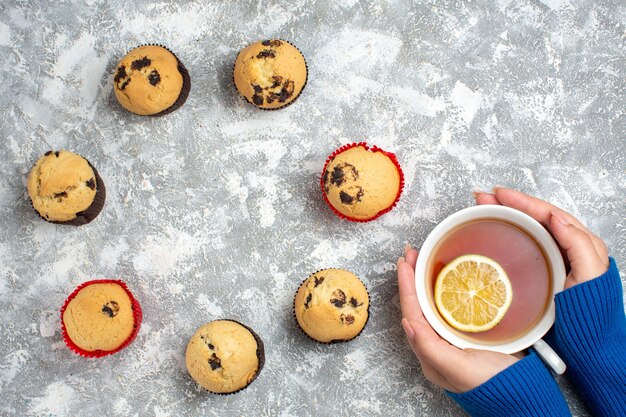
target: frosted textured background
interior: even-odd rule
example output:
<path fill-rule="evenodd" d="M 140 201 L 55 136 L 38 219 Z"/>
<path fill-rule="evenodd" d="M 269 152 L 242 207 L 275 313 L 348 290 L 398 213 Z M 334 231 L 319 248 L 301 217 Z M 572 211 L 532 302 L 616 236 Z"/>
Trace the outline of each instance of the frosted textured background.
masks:
<path fill-rule="evenodd" d="M 515 187 L 558 204 L 586 222 L 606 242 L 619 265 L 626 269 L 625 220 L 626 181 L 624 3 L 619 1 L 526 0 L 522 1 L 325 1 L 199 2 L 103 1 L 25 2 L 8 0 L 0 4 L 0 398 L 0 415 L 377 416 L 462 416 L 463 412 L 436 387 L 425 381 L 402 333 L 394 265 L 406 242 L 419 246 L 433 227 L 450 213 L 473 204 L 472 190 L 488 190 L 497 184 Z M 317 188 L 326 155 L 345 143 L 364 140 L 397 154 L 406 174 L 406 189 L 396 209 L 374 222 L 360 225 L 339 220 L 325 205 Z M 58 312 L 67 295 L 81 282 L 104 277 L 124 279 L 142 304 L 145 322 L 134 344 L 117 355 L 98 360 L 81 359 L 63 346 Z M 266 341 L 267 363 L 259 378 L 245 391 L 232 396 L 212 396 L 200 390 L 184 371 L 185 344 L 198 326 L 215 318 L 234 318 L 254 328 Z M 24 186 L 32 164 L 49 148 L 71 150 L 86 156 L 100 171 L 108 190 L 106 206 L 95 222 L 77 229 L 42 222 L 32 211 Z M 361 277 L 371 293 L 371 318 L 361 337 L 349 343 L 329 346 L 315 344 L 298 332 L 290 309 L 298 284 L 312 272 L 325 267 L 349 268 Z M 144 43 L 161 43 L 175 51 L 190 71 L 193 89 L 183 108 L 163 118 L 141 118 L 125 112 L 115 101 L 111 84 L 116 63 L 129 49 Z M 237 52 L 252 41 L 275 37 L 290 40 L 304 52 L 310 69 L 308 86 L 295 104 L 281 111 L 263 112 L 244 102 L 233 88 L 231 70 Z M 559 379 L 574 415 L 587 415 L 584 405 L 564 377 Z"/>

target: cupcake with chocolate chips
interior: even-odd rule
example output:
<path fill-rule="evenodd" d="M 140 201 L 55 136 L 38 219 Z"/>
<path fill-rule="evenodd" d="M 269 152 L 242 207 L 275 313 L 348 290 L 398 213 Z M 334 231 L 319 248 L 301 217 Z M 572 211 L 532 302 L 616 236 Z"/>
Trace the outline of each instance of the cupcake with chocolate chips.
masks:
<path fill-rule="evenodd" d="M 329 343 L 349 341 L 359 335 L 363 329 L 369 317 L 369 296 L 365 286 L 356 275 L 349 271 L 342 269 L 325 269 L 315 273 L 307 278 L 301 285 L 296 294 L 294 304 L 294 310 L 297 322 L 301 329 L 311 338 L 322 343 Z"/>
<path fill-rule="evenodd" d="M 395 155 L 376 147 L 369 148 L 365 142 L 342 146 L 336 150 L 327 160 L 321 175 L 321 186 L 324 199 L 338 216 L 351 221 L 364 222 L 373 220 L 391 210 L 399 200 L 404 184 L 404 176 Z"/>
<path fill-rule="evenodd" d="M 84 283 L 80 286 L 69 296 L 61 310 L 61 318 L 63 337 L 68 347 L 77 354 L 86 357 L 100 357 L 116 353 L 130 344 L 138 333 L 142 319 L 142 312 L 139 304 L 124 283 L 118 280 L 95 280 Z"/>
<path fill-rule="evenodd" d="M 231 320 L 217 320 L 206 324 L 199 328 L 189 341 L 186 351 L 186 365 L 189 373 L 196 382 L 208 391 L 218 394 L 228 394 L 237 392 L 247 387 L 259 374 L 264 364 L 264 346 L 259 336 L 246 326 Z"/>
<path fill-rule="evenodd" d="M 29 174 L 27 182 L 27 190 L 33 207 L 42 218 L 50 222 L 68 224 L 77 226 L 87 224 L 97 217 L 103 208 L 106 196 L 105 186 L 97 171 L 84 157 L 68 151 L 47 151 L 35 164 Z"/>
<path fill-rule="evenodd" d="M 273 39 L 256 42 L 240 51 L 235 61 L 234 72 L 234 82 L 239 93 L 249 102 L 263 109 L 276 109 L 284 107 L 295 101 L 304 88 L 307 80 L 307 66 L 304 58 L 300 51 L 292 45 L 284 40 Z"/>
<path fill-rule="evenodd" d="M 133 49 L 118 63 L 114 77 L 114 92 L 119 103 L 127 110 L 138 115 L 160 116 L 171 112 L 183 105 L 189 94 L 191 82 L 187 69 L 173 53 L 164 47 L 156 45 L 145 45 Z"/>

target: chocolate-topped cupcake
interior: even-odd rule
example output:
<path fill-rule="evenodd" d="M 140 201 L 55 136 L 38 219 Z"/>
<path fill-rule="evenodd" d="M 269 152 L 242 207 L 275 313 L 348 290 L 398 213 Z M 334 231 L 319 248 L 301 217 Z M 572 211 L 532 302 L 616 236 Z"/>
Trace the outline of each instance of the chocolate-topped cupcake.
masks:
<path fill-rule="evenodd" d="M 249 102 L 263 109 L 276 109 L 284 107 L 295 101 L 305 87 L 307 79 L 307 67 L 304 57 L 301 52 L 287 41 L 276 39 L 270 39 L 253 43 L 240 51 L 236 59 L 234 69 L 234 82 L 240 94 Z"/>
<path fill-rule="evenodd" d="M 191 83 L 188 71 L 176 56 L 166 48 L 158 45 L 145 45 L 133 49 L 118 63 L 114 77 L 114 90 L 117 100 L 124 108 L 133 113 L 139 115 L 160 116 L 171 112 L 179 108 L 187 100 Z"/>
<path fill-rule="evenodd" d="M 201 326 L 191 338 L 186 349 L 186 365 L 189 373 L 196 382 L 208 391 L 218 394 L 231 394 L 246 388 L 258 375 L 263 367 L 265 359 L 263 343 L 259 336 L 248 327 L 231 320 L 216 320 Z"/>
<path fill-rule="evenodd" d="M 28 175 L 27 190 L 33 207 L 43 219 L 55 223 L 69 224 L 77 226 L 87 224 L 97 217 L 103 208 L 106 196 L 105 186 L 97 171 L 85 158 L 70 151 L 60 150 L 62 151 L 47 151 L 35 164 Z"/>

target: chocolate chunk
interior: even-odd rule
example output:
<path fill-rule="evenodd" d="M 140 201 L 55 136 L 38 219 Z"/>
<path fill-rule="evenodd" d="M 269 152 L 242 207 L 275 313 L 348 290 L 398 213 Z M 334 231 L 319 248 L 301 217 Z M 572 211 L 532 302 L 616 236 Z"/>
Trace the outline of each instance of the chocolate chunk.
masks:
<path fill-rule="evenodd" d="M 153 69 L 148 76 L 149 83 L 153 86 L 155 86 L 159 83 L 161 79 L 160 75 L 156 69 Z"/>
<path fill-rule="evenodd" d="M 261 42 L 263 46 L 272 46 L 277 47 L 283 44 L 282 43 L 280 40 L 279 40 L 276 39 L 272 40 L 265 40 Z"/>
<path fill-rule="evenodd" d="M 255 84 L 251 84 L 253 88 L 255 93 L 261 93 L 263 90 L 259 85 Z"/>
<path fill-rule="evenodd" d="M 214 345 L 210 343 L 209 342 L 208 347 L 209 349 L 214 350 Z"/>
<path fill-rule="evenodd" d="M 364 303 L 358 303 L 358 301 L 353 297 L 351 297 L 350 302 L 351 305 L 356 308 L 357 307 L 363 304 Z"/>
<path fill-rule="evenodd" d="M 123 91 L 130 82 L 131 80 L 131 78 L 129 78 L 120 86 L 120 90 L 122 90 Z"/>
<path fill-rule="evenodd" d="M 117 83 L 123 78 L 127 77 L 127 74 L 125 70 L 125 66 L 123 65 L 121 65 L 121 66 L 117 68 L 117 70 L 116 74 L 114 78 L 114 82 Z"/>
<path fill-rule="evenodd" d="M 360 203 L 361 199 L 361 198 L 364 194 L 364 193 L 361 187 L 357 186 L 353 187 L 350 187 L 350 189 L 358 189 L 358 192 L 354 196 L 344 191 L 340 191 L 339 195 L 342 203 L 345 204 L 352 205 L 350 204 L 354 204 L 355 201 Z"/>
<path fill-rule="evenodd" d="M 338 165 L 334 167 L 331 177 L 331 184 L 332 184 L 338 187 L 345 182 L 344 173 L 340 165 Z"/>
<path fill-rule="evenodd" d="M 221 360 L 217 357 L 215 353 L 213 353 L 208 362 L 212 370 L 217 370 L 215 369 L 221 368 Z"/>
<path fill-rule="evenodd" d="M 86 180 L 86 184 L 90 189 L 94 190 L 96 186 L 94 177 L 92 178 L 87 181 Z"/>
<path fill-rule="evenodd" d="M 354 316 L 347 314 L 349 315 L 344 315 L 343 312 L 340 316 L 340 321 L 341 319 L 342 324 L 346 324 L 350 325 L 354 323 L 355 319 Z"/>
<path fill-rule="evenodd" d="M 44 156 L 48 156 L 53 153 L 52 152 L 52 151 L 47 151 L 44 155 Z"/>
<path fill-rule="evenodd" d="M 54 198 L 62 198 L 67 197 L 68 193 L 64 191 L 62 192 L 56 193 L 54 194 Z"/>
<path fill-rule="evenodd" d="M 55 153 L 56 158 L 57 157 L 59 157 L 59 153 L 61 152 L 57 151 Z"/>
<path fill-rule="evenodd" d="M 252 98 L 254 104 L 255 104 L 259 106 L 263 105 L 264 100 L 262 95 L 256 94 L 254 94 Z"/>
<path fill-rule="evenodd" d="M 274 88 L 279 86 L 282 84 L 283 78 L 284 77 L 278 76 L 274 76 L 271 78 L 275 81 L 274 82 L 270 87 L 270 88 Z"/>
<path fill-rule="evenodd" d="M 358 190 L 356 197 L 357 202 L 360 202 L 362 197 L 364 194 L 362 187 L 355 187 L 358 188 L 359 192 Z"/>
<path fill-rule="evenodd" d="M 325 278 L 323 277 L 319 277 L 319 279 L 316 275 L 314 278 L 314 288 L 323 283 L 323 282 Z"/>
<path fill-rule="evenodd" d="M 308 308 L 310 307 L 310 303 L 312 299 L 312 295 L 313 294 L 309 293 L 305 300 L 304 306 L 306 307 L 304 308 Z"/>
<path fill-rule="evenodd" d="M 340 289 L 336 289 L 331 295 L 330 302 L 332 304 L 336 307 L 338 308 L 342 308 L 346 303 L 346 296 L 344 292 Z"/>
<path fill-rule="evenodd" d="M 332 184 L 338 187 L 348 180 L 355 181 L 357 180 L 359 176 L 358 172 L 355 167 L 351 164 L 347 163 L 343 163 L 335 166 L 333 169 L 331 177 L 331 184 Z"/>
<path fill-rule="evenodd" d="M 270 94 L 266 99 L 267 103 L 270 104 L 274 102 L 275 101 L 275 97 L 273 97 L 273 94 Z"/>
<path fill-rule="evenodd" d="M 275 58 L 275 51 L 267 49 L 258 53 L 256 57 L 257 59 L 274 58 Z"/>
<path fill-rule="evenodd" d="M 295 85 L 293 81 L 289 80 L 283 85 L 283 87 L 280 94 L 279 100 L 280 102 L 284 102 L 290 98 L 292 96 L 295 89 Z"/>
<path fill-rule="evenodd" d="M 131 69 L 134 70 L 140 70 L 145 67 L 149 66 L 151 64 L 151 60 L 147 57 L 143 57 L 143 58 L 133 61 L 131 65 Z"/>
<path fill-rule="evenodd" d="M 343 191 L 341 191 L 340 194 L 340 198 L 342 203 L 345 204 L 353 204 L 354 198 L 348 194 Z"/>
<path fill-rule="evenodd" d="M 118 313 L 120 309 L 118 303 L 114 301 L 109 301 L 102 307 L 101 311 L 105 314 L 112 318 L 113 317 L 115 317 Z"/>

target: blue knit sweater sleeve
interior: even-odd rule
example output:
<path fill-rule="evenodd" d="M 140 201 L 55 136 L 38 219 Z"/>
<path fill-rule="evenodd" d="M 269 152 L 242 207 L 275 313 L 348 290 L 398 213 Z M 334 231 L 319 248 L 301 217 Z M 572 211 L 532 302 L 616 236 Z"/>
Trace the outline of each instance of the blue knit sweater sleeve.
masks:
<path fill-rule="evenodd" d="M 593 413 L 598 416 L 626 416 L 626 322 L 621 281 L 615 261 L 611 257 L 609 270 L 600 277 L 573 287 L 556 295 L 556 318 L 553 335 L 553 347 L 567 364 L 567 374 L 580 393 L 582 398 Z"/>
<path fill-rule="evenodd" d="M 468 413 L 474 417 L 516 417 L 549 416 L 558 417 L 571 415 L 564 398 L 559 388 L 551 374 L 535 352 L 531 350 L 528 356 L 507 368 L 476 388 L 461 394 L 446 392 L 454 400 Z"/>

